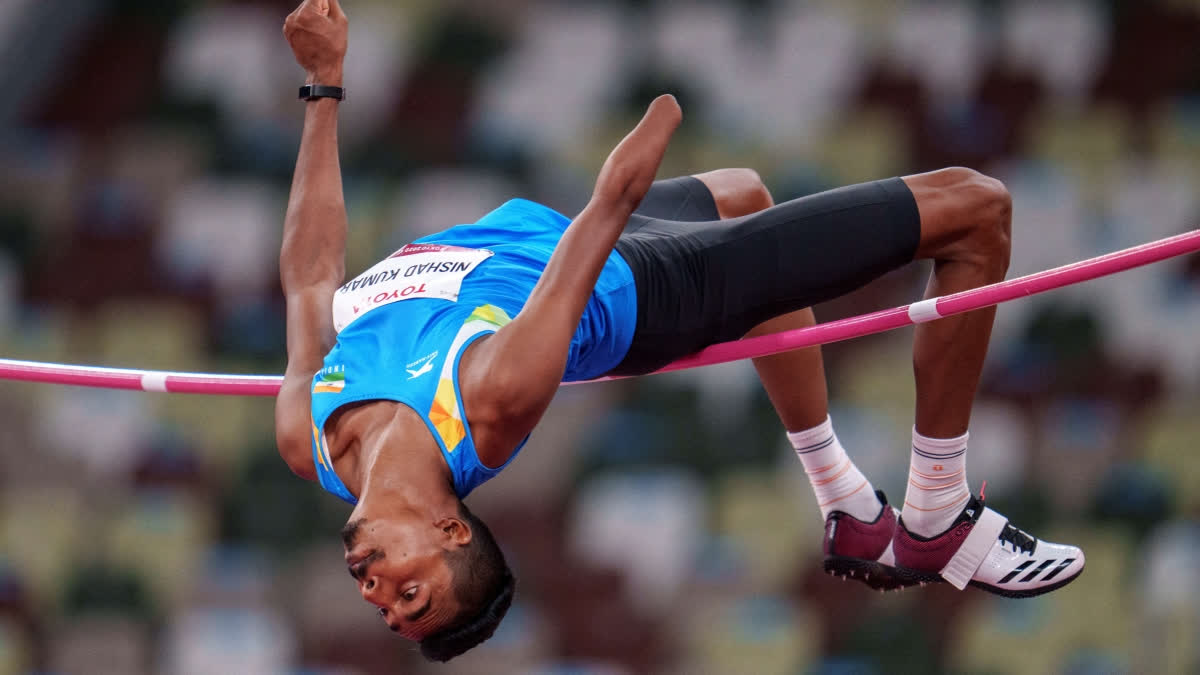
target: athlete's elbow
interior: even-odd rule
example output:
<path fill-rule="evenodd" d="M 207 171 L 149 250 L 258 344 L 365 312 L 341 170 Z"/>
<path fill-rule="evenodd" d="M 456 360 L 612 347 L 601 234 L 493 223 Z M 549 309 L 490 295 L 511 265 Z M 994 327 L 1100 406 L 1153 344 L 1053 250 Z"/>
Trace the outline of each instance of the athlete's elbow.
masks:
<path fill-rule="evenodd" d="M 289 422 L 286 414 L 281 415 L 277 410 L 276 419 L 275 439 L 279 454 L 292 472 L 301 478 L 311 481 L 316 480 L 316 474 L 313 462 L 310 437 L 307 430 Z"/>
<path fill-rule="evenodd" d="M 311 448 L 306 438 L 301 438 L 289 435 L 282 435 L 277 432 L 276 441 L 279 454 L 291 471 L 296 475 L 304 480 L 313 481 L 317 478 L 314 466 L 312 461 Z"/>

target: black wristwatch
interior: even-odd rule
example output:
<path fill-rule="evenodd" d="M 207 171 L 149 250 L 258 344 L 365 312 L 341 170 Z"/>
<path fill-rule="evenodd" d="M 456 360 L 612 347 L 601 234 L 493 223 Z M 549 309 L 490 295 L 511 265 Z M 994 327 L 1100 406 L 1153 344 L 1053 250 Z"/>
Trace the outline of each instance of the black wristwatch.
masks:
<path fill-rule="evenodd" d="M 310 101 L 322 98 L 332 98 L 339 101 L 345 100 L 345 88 L 343 87 L 315 84 L 307 84 L 299 88 L 299 99 L 306 101 Z"/>

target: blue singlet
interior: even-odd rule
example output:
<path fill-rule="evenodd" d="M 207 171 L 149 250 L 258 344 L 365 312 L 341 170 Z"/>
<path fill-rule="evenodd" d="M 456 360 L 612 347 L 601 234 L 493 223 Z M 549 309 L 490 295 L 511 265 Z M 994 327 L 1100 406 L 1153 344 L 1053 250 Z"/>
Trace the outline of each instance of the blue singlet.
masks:
<path fill-rule="evenodd" d="M 473 224 L 457 226 L 407 245 L 336 291 L 332 309 L 339 336 L 312 385 L 312 430 L 314 461 L 321 486 L 352 504 L 358 502 L 333 470 L 323 425 L 334 411 L 349 403 L 367 400 L 391 400 L 405 404 L 422 417 L 441 448 L 460 498 L 505 468 L 483 466 L 478 457 L 460 398 L 458 363 L 470 342 L 503 326 L 521 310 L 570 220 L 551 209 L 525 200 L 511 200 Z M 632 272 L 615 251 L 608 258 L 570 344 L 564 382 L 598 377 L 618 365 L 630 346 L 636 324 L 636 296 Z"/>

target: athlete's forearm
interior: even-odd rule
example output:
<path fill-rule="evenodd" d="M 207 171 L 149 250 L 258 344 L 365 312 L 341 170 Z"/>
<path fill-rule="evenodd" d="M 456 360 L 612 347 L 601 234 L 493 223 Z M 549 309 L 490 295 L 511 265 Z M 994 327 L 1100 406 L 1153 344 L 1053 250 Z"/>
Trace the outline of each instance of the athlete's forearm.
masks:
<path fill-rule="evenodd" d="M 668 143 L 681 118 L 679 108 L 673 97 L 663 96 L 653 102 L 642 120 L 611 153 L 601 169 L 591 200 L 563 235 L 523 311 L 537 314 L 536 325 L 551 338 L 558 338 L 554 345 L 563 347 L 563 358 L 565 363 L 565 347 L 573 334 L 600 273 L 628 219 L 652 184 Z"/>
<path fill-rule="evenodd" d="M 662 97 L 654 102 L 641 122 L 612 152 L 602 168 L 591 201 L 564 233 L 526 304 L 517 317 L 481 347 L 489 395 L 498 416 L 510 419 L 517 440 L 531 429 L 552 398 L 565 369 L 570 342 L 600 274 L 629 217 L 651 185 L 672 134 L 680 120 L 680 110 L 672 97 Z"/>
<path fill-rule="evenodd" d="M 290 294 L 318 284 L 339 284 L 344 276 L 344 259 L 347 222 L 338 154 L 336 129 L 338 101 L 323 98 L 306 103 L 305 122 L 286 215 L 280 257 L 280 273 L 284 294 Z"/>

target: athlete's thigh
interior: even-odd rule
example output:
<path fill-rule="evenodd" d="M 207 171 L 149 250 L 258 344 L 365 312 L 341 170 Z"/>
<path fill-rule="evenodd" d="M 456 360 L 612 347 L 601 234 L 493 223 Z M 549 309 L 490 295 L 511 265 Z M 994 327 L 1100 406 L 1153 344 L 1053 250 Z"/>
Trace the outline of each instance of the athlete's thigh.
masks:
<path fill-rule="evenodd" d="M 835 189 L 796 199 L 741 218 L 698 226 L 697 264 L 705 271 L 703 315 L 713 320 L 717 341 L 736 339 L 763 320 L 841 296 L 912 260 L 920 240 L 921 220 L 913 195 L 900 178 L 894 178 Z"/>
<path fill-rule="evenodd" d="M 638 289 L 637 331 L 627 356 L 615 373 L 647 372 L 712 343 L 737 339 L 762 321 L 842 295 L 913 259 L 920 236 L 920 217 L 911 192 L 899 178 L 827 191 L 787 202 L 735 219 L 690 223 L 656 220 L 618 241 L 617 250 L 630 264 Z"/>

